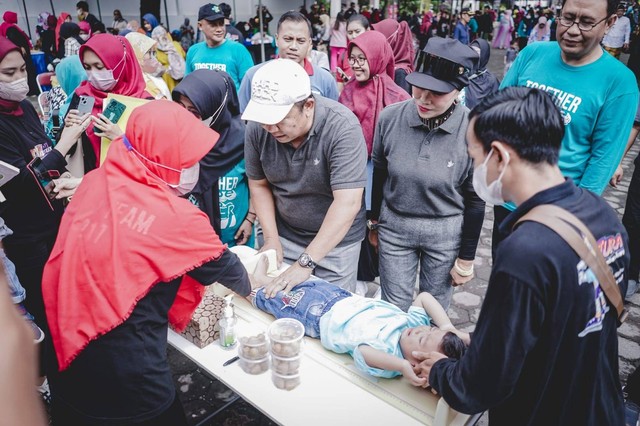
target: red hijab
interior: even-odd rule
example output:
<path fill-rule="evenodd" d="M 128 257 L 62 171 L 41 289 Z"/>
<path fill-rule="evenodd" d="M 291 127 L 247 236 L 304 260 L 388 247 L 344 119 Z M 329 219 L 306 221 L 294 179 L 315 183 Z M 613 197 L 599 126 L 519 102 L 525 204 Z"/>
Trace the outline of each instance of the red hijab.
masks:
<path fill-rule="evenodd" d="M 19 102 L 14 101 L 6 100 L 0 98 L 0 114 L 17 116 L 21 116 L 23 112 Z M 9 52 L 15 51 L 19 52 L 22 56 L 22 50 L 17 46 L 13 43 L 4 37 L 0 37 L 0 61 L 1 63 Z"/>
<path fill-rule="evenodd" d="M 65 12 L 62 12 L 58 18 L 57 23 L 55 29 L 55 44 L 56 50 L 60 49 L 64 50 L 64 46 L 59 46 L 60 39 L 60 28 L 67 18 L 71 15 Z"/>
<path fill-rule="evenodd" d="M 137 304 L 156 284 L 183 277 L 176 299 L 168 315 L 170 324 L 180 330 L 185 327 L 202 298 L 204 288 L 185 273 L 221 256 L 225 247 L 213 230 L 206 215 L 188 201 L 177 196 L 153 174 L 172 184 L 179 182 L 180 174 L 157 166 L 141 158 L 139 154 L 153 161 L 178 170 L 192 166 L 208 153 L 219 138 L 218 134 L 205 126 L 184 108 L 174 102 L 162 100 L 149 102 L 133 111 L 126 128 L 126 139 L 135 150 L 128 150 L 123 136 L 114 140 L 102 167 L 86 175 L 63 217 L 59 234 L 43 275 L 43 295 L 52 339 L 61 371 L 67 368 L 73 360 L 89 343 L 122 324 L 130 315 Z"/>
<path fill-rule="evenodd" d="M 413 71 L 413 65 L 415 53 L 413 43 L 412 34 L 407 22 L 403 21 L 399 23 L 393 19 L 384 19 L 378 23 L 372 25 L 375 30 L 381 32 L 387 39 L 394 53 L 395 65 L 396 68 L 405 70 L 407 74 Z"/>
<path fill-rule="evenodd" d="M 362 83 L 353 78 L 346 84 L 338 101 L 354 112 L 361 124 L 367 147 L 368 155 L 371 156 L 374 131 L 380 113 L 385 106 L 411 98 L 407 92 L 394 83 L 394 62 L 393 53 L 389 44 L 381 33 L 374 31 L 367 31 L 357 37 L 349 43 L 347 52 L 350 56 L 353 47 L 356 46 L 362 50 L 369 64 L 370 76 L 368 80 Z"/>
<path fill-rule="evenodd" d="M 80 47 L 79 56 L 82 61 L 84 52 L 88 49 L 95 53 L 104 64 L 106 68 L 113 71 L 114 77 L 119 80 L 110 92 L 103 92 L 93 87 L 88 81 L 84 81 L 74 92 L 78 95 L 86 95 L 96 98 L 92 114 L 95 116 L 103 111 L 103 102 L 109 93 L 139 98 L 148 98 L 152 96 L 145 91 L 146 85 L 143 74 L 132 47 L 126 38 L 109 34 L 96 34 Z M 93 126 L 89 126 L 86 133 L 95 151 L 98 167 L 100 155 L 100 138 L 93 133 Z"/>
<path fill-rule="evenodd" d="M 29 43 L 29 47 L 32 48 L 33 46 L 30 38 L 17 24 L 18 20 L 17 19 L 18 16 L 16 12 L 6 11 L 3 15 L 3 21 L 0 25 L 0 36 L 4 38 L 9 28 L 13 27 L 19 31 Z"/>

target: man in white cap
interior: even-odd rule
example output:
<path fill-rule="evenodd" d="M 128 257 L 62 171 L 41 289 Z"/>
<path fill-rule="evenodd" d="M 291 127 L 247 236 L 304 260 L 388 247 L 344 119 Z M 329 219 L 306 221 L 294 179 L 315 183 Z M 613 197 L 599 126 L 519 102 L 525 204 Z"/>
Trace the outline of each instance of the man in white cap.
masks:
<path fill-rule="evenodd" d="M 273 297 L 280 290 L 287 292 L 295 285 L 308 279 L 311 274 L 351 291 L 355 290 L 358 259 L 365 228 L 365 212 L 363 202 L 363 194 L 366 181 L 366 147 L 360 124 L 354 114 L 338 102 L 312 94 L 309 76 L 299 64 L 287 59 L 278 59 L 269 62 L 257 70 L 252 80 L 250 100 L 241 118 L 250 121 L 246 129 L 245 144 L 245 159 L 251 197 L 263 230 L 264 242 L 262 249 L 276 249 L 280 262 L 283 258 L 292 265 L 266 288 L 266 297 Z"/>

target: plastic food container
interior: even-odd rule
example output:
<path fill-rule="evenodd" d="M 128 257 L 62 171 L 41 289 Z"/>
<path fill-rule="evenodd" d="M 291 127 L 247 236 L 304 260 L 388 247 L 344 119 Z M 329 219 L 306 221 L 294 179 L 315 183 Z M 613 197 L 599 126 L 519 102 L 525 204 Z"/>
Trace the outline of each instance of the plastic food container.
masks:
<path fill-rule="evenodd" d="M 268 356 L 269 348 L 268 340 L 264 332 L 255 335 L 240 337 L 238 352 L 239 356 L 247 360 L 261 360 Z"/>
<path fill-rule="evenodd" d="M 272 370 L 272 380 L 276 388 L 289 391 L 297 387 L 300 383 L 300 374 L 288 375 L 283 375 L 279 374 Z"/>
<path fill-rule="evenodd" d="M 256 375 L 261 374 L 265 372 L 269 369 L 269 357 L 267 356 L 262 359 L 254 360 L 246 359 L 239 355 L 239 364 L 242 369 L 246 373 Z"/>
<path fill-rule="evenodd" d="M 291 375 L 298 374 L 299 372 L 301 357 L 300 355 L 294 357 L 286 358 L 280 357 L 272 354 L 271 361 L 271 367 L 272 371 L 282 375 Z"/>
<path fill-rule="evenodd" d="M 283 318 L 273 322 L 269 328 L 268 332 L 272 354 L 279 357 L 285 358 L 289 358 L 298 356 L 301 350 L 302 340 L 304 336 L 304 325 L 295 319 Z"/>

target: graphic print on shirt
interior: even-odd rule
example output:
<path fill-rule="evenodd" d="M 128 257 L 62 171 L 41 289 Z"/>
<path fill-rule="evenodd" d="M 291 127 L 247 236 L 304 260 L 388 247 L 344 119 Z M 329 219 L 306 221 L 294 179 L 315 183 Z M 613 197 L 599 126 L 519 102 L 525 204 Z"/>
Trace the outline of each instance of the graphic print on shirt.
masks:
<path fill-rule="evenodd" d="M 235 213 L 235 209 L 234 200 L 236 199 L 237 195 L 236 189 L 239 181 L 239 177 L 228 177 L 226 176 L 219 179 L 219 197 L 221 221 L 221 229 L 234 228 L 238 222 L 238 219 Z"/>
<path fill-rule="evenodd" d="M 33 158 L 37 157 L 41 159 L 45 157 L 48 153 L 52 151 L 53 147 L 48 143 L 43 143 L 41 144 L 35 145 L 31 150 L 30 148 L 30 152 Z"/>
<path fill-rule="evenodd" d="M 196 70 L 203 69 L 223 71 L 226 72 L 227 70 L 227 65 L 223 63 L 194 63 L 193 69 Z"/>
<path fill-rule="evenodd" d="M 569 93 L 557 88 L 529 80 L 527 80 L 526 87 L 535 88 L 546 92 L 552 96 L 556 105 L 560 108 L 565 126 L 570 124 L 572 120 L 572 114 L 576 114 L 582 101 L 582 98 L 576 95 Z"/>
<path fill-rule="evenodd" d="M 592 332 L 601 330 L 605 314 L 610 310 L 609 304 L 601 287 L 594 273 L 586 264 L 582 259 L 577 265 L 578 279 L 578 285 L 587 284 L 592 284 L 594 291 L 594 295 L 595 315 L 587 323 L 584 329 L 577 336 L 583 337 Z M 598 240 L 598 248 L 602 253 L 608 265 L 612 264 L 619 258 L 625 256 L 625 251 L 622 237 L 619 233 L 614 236 L 605 236 Z M 613 273 L 617 284 L 621 281 L 625 269 L 621 268 Z"/>
<path fill-rule="evenodd" d="M 303 297 L 306 291 L 302 290 L 294 290 L 287 293 L 283 296 L 281 300 L 283 304 L 281 310 L 283 310 L 287 307 L 295 308 Z"/>

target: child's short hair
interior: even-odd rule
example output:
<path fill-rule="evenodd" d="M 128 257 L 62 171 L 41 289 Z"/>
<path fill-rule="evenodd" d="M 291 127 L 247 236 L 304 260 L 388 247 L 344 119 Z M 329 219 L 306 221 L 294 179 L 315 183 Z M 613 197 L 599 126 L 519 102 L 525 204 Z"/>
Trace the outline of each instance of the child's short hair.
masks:
<path fill-rule="evenodd" d="M 441 343 L 439 348 L 441 353 L 445 355 L 450 358 L 459 359 L 463 356 L 467 349 L 467 347 L 459 336 L 452 332 L 447 332 L 444 336 Z"/>

